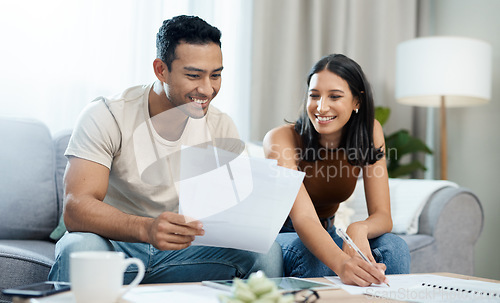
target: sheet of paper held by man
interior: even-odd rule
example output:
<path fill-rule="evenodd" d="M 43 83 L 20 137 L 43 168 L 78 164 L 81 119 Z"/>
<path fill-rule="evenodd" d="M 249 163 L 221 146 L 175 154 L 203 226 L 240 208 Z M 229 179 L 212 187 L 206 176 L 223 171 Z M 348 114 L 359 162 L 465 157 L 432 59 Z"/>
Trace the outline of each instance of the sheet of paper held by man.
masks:
<path fill-rule="evenodd" d="M 205 148 L 195 147 L 186 147 L 181 150 L 179 192 L 179 213 L 202 222 L 206 234 L 195 238 L 193 245 L 215 246 L 241 249 L 263 253 L 269 250 L 291 209 L 304 177 L 304 173 L 278 166 L 275 160 L 249 157 L 245 155 L 232 153 L 222 149 L 211 146 Z"/>

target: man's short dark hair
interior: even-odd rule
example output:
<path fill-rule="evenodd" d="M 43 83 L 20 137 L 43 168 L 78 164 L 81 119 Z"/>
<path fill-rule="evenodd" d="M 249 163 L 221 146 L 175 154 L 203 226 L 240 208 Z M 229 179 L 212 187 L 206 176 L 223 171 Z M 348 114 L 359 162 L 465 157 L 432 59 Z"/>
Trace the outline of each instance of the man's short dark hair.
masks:
<path fill-rule="evenodd" d="M 219 29 L 213 26 L 212 26 L 202 19 L 196 16 L 192 16 L 180 15 L 164 21 L 158 32 L 156 41 L 157 53 L 157 58 L 161 59 L 167 66 L 170 72 L 172 61 L 176 59 L 175 52 L 177 45 L 183 42 L 191 44 L 207 44 L 212 42 L 221 47 L 220 37 L 221 39 L 221 33 Z"/>

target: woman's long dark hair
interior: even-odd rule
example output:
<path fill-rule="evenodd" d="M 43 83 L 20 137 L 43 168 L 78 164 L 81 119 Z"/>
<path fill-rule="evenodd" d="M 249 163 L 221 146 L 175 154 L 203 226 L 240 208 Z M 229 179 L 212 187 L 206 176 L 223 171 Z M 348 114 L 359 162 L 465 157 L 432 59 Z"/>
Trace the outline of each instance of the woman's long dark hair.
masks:
<path fill-rule="evenodd" d="M 384 156 L 383 147 L 375 147 L 373 141 L 374 103 L 370 85 L 364 73 L 359 65 L 351 59 L 341 54 L 331 54 L 320 59 L 312 68 L 309 73 L 307 80 L 308 88 L 312 76 L 317 73 L 326 69 L 344 79 L 348 84 L 353 97 L 359 100 L 359 110 L 357 114 L 353 113 L 344 127 L 341 142 L 339 148 L 345 149 L 348 161 L 351 165 L 362 166 L 373 164 Z M 310 161 L 318 160 L 320 147 L 319 136 L 308 116 L 306 101 L 302 112 L 295 124 L 295 131 L 302 137 L 303 160 Z"/>

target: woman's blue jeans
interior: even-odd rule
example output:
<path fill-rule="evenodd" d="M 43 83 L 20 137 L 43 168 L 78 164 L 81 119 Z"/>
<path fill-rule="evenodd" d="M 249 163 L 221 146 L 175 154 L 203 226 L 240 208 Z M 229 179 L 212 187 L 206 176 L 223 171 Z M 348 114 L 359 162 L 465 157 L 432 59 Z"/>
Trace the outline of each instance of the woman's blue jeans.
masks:
<path fill-rule="evenodd" d="M 191 246 L 182 250 L 160 251 L 149 244 L 141 243 L 128 243 L 109 240 L 92 233 L 85 233 L 75 232 L 66 234 L 56 243 L 56 261 L 49 274 L 49 281 L 69 281 L 69 267 L 70 253 L 78 251 L 116 251 L 123 252 L 125 256 L 139 258 L 144 263 L 146 270 L 144 278 L 141 283 L 199 282 L 205 280 L 233 279 L 234 277 L 247 278 L 250 273 L 261 270 L 269 277 L 281 277 L 283 270 L 281 248 L 275 241 L 267 255 L 248 251 L 227 248 L 200 246 Z M 126 270 L 123 283 L 128 284 L 136 277 L 137 267 L 133 265 Z"/>
<path fill-rule="evenodd" d="M 283 232 L 278 235 L 276 241 L 281 245 L 284 261 L 284 275 L 289 276 L 306 278 L 311 277 L 319 277 L 336 275 L 333 271 L 313 255 L 301 241 L 296 232 Z M 377 263 L 383 263 L 387 266 L 386 274 L 408 274 L 410 270 L 410 256 L 408 247 L 405 241 L 395 234 L 387 233 L 369 241 L 373 255 Z M 332 238 L 341 249 L 344 241 L 336 234 L 335 226 L 331 225 L 327 230 Z"/>

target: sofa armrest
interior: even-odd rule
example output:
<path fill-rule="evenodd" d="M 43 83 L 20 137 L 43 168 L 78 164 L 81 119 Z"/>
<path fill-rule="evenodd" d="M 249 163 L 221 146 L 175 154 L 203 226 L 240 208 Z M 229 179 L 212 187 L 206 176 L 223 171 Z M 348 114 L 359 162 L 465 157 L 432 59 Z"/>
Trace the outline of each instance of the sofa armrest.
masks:
<path fill-rule="evenodd" d="M 444 271 L 470 275 L 474 273 L 474 247 L 481 233 L 484 222 L 484 216 L 482 207 L 478 197 L 469 190 L 465 188 L 454 188 L 446 187 L 434 193 L 428 201 L 423 210 L 419 218 L 419 234 L 429 235 L 434 238 L 434 246 L 432 250 L 432 255 L 435 271 Z"/>
<path fill-rule="evenodd" d="M 483 226 L 484 216 L 482 207 L 478 197 L 469 190 L 462 187 L 457 188 L 449 187 L 445 187 L 435 192 L 429 199 L 423 209 L 419 219 L 419 229 L 418 234 L 426 234 L 434 237 L 439 236 L 445 236 L 448 234 L 458 234 L 462 236 L 467 235 L 468 238 L 477 240 L 482 230 Z"/>

